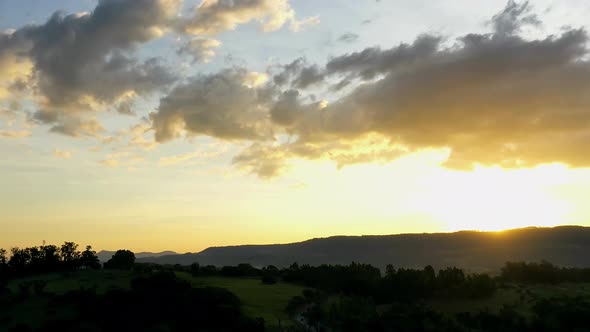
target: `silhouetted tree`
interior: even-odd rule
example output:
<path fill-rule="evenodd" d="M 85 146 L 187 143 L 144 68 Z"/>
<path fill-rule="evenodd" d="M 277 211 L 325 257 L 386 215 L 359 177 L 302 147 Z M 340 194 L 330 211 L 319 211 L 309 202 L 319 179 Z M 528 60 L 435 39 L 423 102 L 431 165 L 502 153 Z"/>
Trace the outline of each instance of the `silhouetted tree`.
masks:
<path fill-rule="evenodd" d="M 13 247 L 15 248 L 11 248 L 11 256 L 8 262 L 8 265 L 16 274 L 21 275 L 25 274 L 27 269 L 30 262 L 30 253 L 28 249 L 21 249 L 17 247 Z"/>
<path fill-rule="evenodd" d="M 1 248 L 0 249 L 0 265 L 4 265 L 7 264 L 7 251 L 5 249 Z"/>
<path fill-rule="evenodd" d="M 44 245 L 40 247 L 43 259 L 43 271 L 49 272 L 58 271 L 60 268 L 60 256 L 58 247 L 54 245 Z"/>
<path fill-rule="evenodd" d="M 65 242 L 61 247 L 59 251 L 62 263 L 65 270 L 74 270 L 80 267 L 81 261 L 80 262 L 81 253 L 77 250 L 78 246 L 75 242 Z"/>
<path fill-rule="evenodd" d="M 129 270 L 133 268 L 135 261 L 135 256 L 133 252 L 128 250 L 118 250 L 112 257 L 112 258 L 103 265 L 107 269 L 114 269 Z"/>
<path fill-rule="evenodd" d="M 82 252 L 80 259 L 81 266 L 83 266 L 90 269 L 100 269 L 101 265 L 98 257 L 96 253 L 96 251 L 92 250 L 92 248 L 89 244 L 87 247 L 86 245 L 86 250 Z"/>

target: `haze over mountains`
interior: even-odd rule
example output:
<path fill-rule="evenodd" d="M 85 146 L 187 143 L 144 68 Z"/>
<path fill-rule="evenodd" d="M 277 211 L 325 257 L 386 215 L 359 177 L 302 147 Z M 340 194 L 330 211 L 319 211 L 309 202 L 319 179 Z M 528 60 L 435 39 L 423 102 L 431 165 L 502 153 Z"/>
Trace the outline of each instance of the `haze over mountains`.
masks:
<path fill-rule="evenodd" d="M 137 255 L 137 262 L 188 265 L 196 262 L 202 265 L 213 265 L 220 266 L 247 263 L 257 266 L 274 265 L 278 267 L 285 267 L 293 263 L 314 265 L 327 264 L 348 264 L 352 261 L 371 264 L 382 268 L 391 263 L 396 267 L 422 267 L 426 265 L 432 265 L 436 268 L 451 266 L 459 266 L 472 271 L 498 271 L 506 261 L 535 261 L 546 260 L 561 266 L 590 267 L 590 228 L 578 226 L 562 226 L 553 228 L 527 228 L 498 232 L 461 231 L 453 233 L 407 234 L 371 236 L 338 236 L 314 239 L 296 243 L 267 245 L 246 245 L 222 247 L 212 247 L 198 253 L 174 254 L 163 253 L 152 255 L 141 253 Z"/>
<path fill-rule="evenodd" d="M 156 253 L 152 252 L 143 252 L 135 253 L 136 258 L 140 259 L 145 258 L 155 258 L 163 256 L 166 256 L 177 255 L 177 253 L 173 251 L 165 251 Z M 115 253 L 115 251 L 109 251 L 103 250 L 97 253 L 97 255 L 101 262 L 105 262 L 109 260 Z"/>

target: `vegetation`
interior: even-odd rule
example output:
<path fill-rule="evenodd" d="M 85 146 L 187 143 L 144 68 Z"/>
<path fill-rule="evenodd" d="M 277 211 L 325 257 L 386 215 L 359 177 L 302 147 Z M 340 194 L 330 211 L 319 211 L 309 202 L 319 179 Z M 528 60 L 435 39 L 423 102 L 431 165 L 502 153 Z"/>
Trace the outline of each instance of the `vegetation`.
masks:
<path fill-rule="evenodd" d="M 507 262 L 496 277 L 485 274 L 468 273 L 456 266 L 437 270 L 430 266 L 420 269 L 395 268 L 389 264 L 384 271 L 367 264 L 301 266 L 295 263 L 283 270 L 273 266 L 257 268 L 249 264 L 222 267 L 193 265 L 189 266 L 136 263 L 134 253 L 127 250 L 118 250 L 102 269 L 96 255 L 90 246 L 80 253 L 77 243 L 67 242 L 60 246 L 47 245 L 22 249 L 0 250 L 0 306 L 7 308 L 0 313 L 0 330 L 27 331 L 83 330 L 83 331 L 259 331 L 278 329 L 296 331 L 590 331 L 590 269 L 558 267 L 550 263 Z"/>
<path fill-rule="evenodd" d="M 111 259 L 104 264 L 104 269 L 108 269 L 131 270 L 134 266 L 135 260 L 136 259 L 134 253 L 128 250 L 118 250 L 112 257 Z"/>

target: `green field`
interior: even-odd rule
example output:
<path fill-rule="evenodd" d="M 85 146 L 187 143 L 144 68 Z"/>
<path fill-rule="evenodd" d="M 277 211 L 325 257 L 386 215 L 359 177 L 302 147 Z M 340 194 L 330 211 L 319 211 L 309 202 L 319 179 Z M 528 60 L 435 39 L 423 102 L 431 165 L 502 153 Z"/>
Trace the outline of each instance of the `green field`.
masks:
<path fill-rule="evenodd" d="M 280 319 L 281 325 L 290 324 L 289 318 L 284 311 L 289 300 L 296 295 L 300 295 L 304 287 L 280 282 L 273 285 L 265 285 L 257 278 L 193 277 L 188 273 L 176 272 L 179 277 L 189 281 L 196 287 L 208 286 L 225 288 L 232 292 L 242 301 L 244 313 L 252 317 L 263 317 L 268 326 L 277 326 Z M 29 278 L 14 280 L 7 286 L 15 293 L 18 289 L 18 284 L 25 281 L 43 280 L 47 281 L 46 293 L 63 294 L 69 291 L 85 288 L 96 288 L 98 293 L 102 293 L 112 288 L 129 288 L 130 280 L 138 275 L 131 272 L 109 271 L 82 271 L 66 274 L 51 274 Z M 14 317 L 17 322 L 30 322 L 33 315 L 39 321 L 44 320 L 47 301 L 42 298 L 32 297 L 30 301 L 17 308 L 13 308 L 15 313 L 27 313 L 22 317 Z"/>
<path fill-rule="evenodd" d="M 236 278 L 214 277 L 201 277 L 195 278 L 187 273 L 179 273 L 179 277 L 190 280 L 194 286 L 211 286 L 225 288 L 237 295 L 243 303 L 245 313 L 253 317 L 262 317 L 270 325 L 278 325 L 279 319 L 282 325 L 290 319 L 284 311 L 288 301 L 294 296 L 301 295 L 303 287 L 291 284 L 283 283 L 279 283 L 272 285 L 266 285 L 261 283 L 260 279 L 256 278 Z"/>

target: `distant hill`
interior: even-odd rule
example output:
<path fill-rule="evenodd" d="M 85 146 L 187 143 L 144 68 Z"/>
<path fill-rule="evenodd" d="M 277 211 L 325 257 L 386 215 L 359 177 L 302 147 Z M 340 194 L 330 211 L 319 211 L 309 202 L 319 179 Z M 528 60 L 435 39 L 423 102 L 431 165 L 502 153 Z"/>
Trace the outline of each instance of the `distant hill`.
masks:
<path fill-rule="evenodd" d="M 258 267 L 269 265 L 284 267 L 294 262 L 313 265 L 328 264 L 348 264 L 353 261 L 371 264 L 382 268 L 391 263 L 396 267 L 422 267 L 429 264 L 438 267 L 457 266 L 472 271 L 496 271 L 507 261 L 539 261 L 543 259 L 562 266 L 590 267 L 590 227 L 562 226 L 553 228 L 528 228 L 499 232 L 487 232 L 463 231 L 454 233 L 408 234 L 373 236 L 338 236 L 314 239 L 297 243 L 269 245 L 247 245 L 209 248 L 199 253 L 164 255 L 157 257 L 141 257 L 137 262 L 149 262 L 163 264 L 176 264 L 187 265 L 196 262 L 202 265 L 214 265 L 219 266 L 249 263 Z"/>
<path fill-rule="evenodd" d="M 135 253 L 136 258 L 155 258 L 163 256 L 171 256 L 178 255 L 176 252 L 172 251 L 164 251 L 159 253 L 145 252 Z M 97 253 L 98 258 L 101 262 L 105 262 L 107 261 L 114 255 L 115 251 L 106 251 L 104 250 Z"/>

